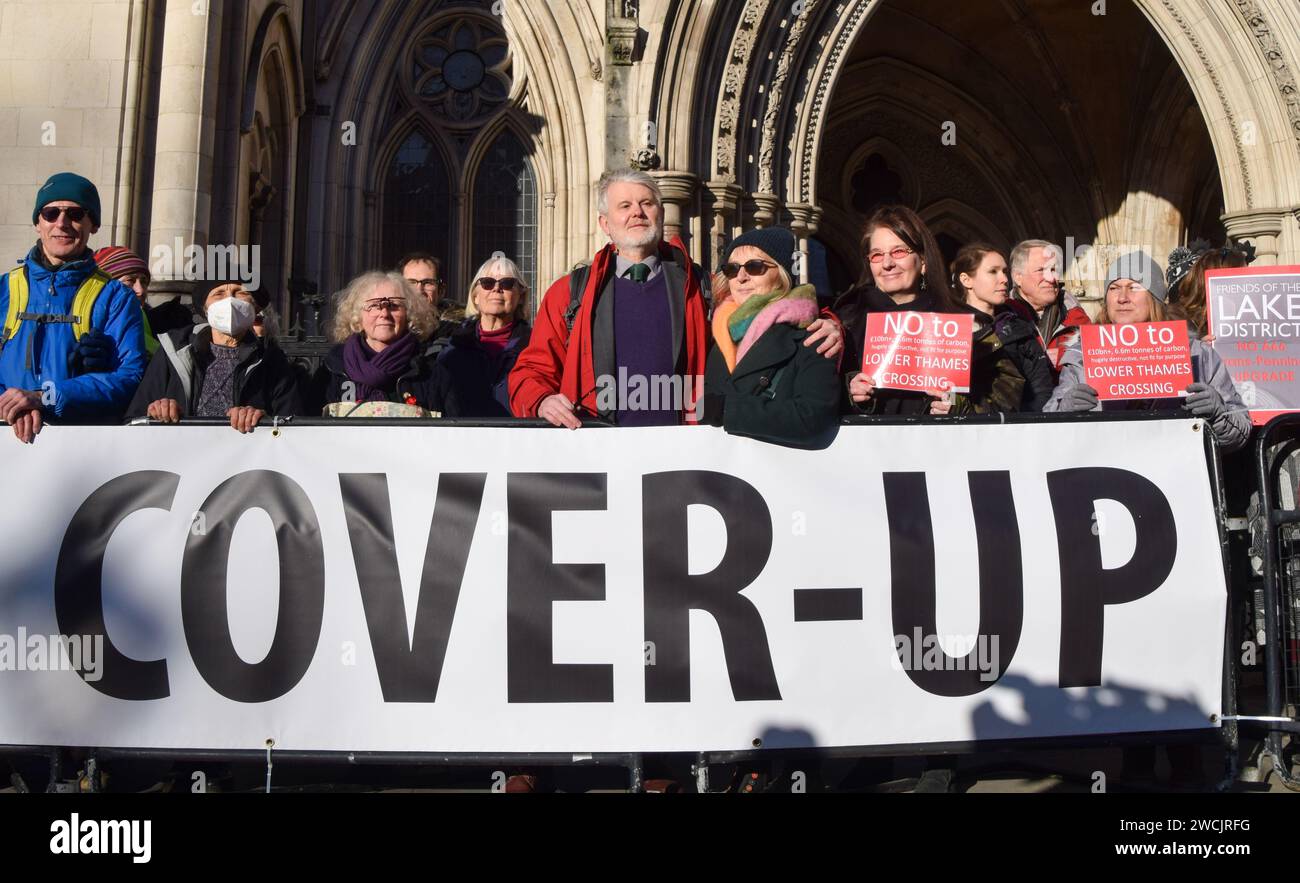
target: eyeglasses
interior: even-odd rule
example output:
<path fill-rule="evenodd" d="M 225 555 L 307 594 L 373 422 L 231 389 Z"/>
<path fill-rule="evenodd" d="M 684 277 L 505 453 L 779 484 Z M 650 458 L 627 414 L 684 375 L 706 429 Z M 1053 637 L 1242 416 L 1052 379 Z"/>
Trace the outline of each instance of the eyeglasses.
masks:
<path fill-rule="evenodd" d="M 511 278 L 496 279 L 489 277 L 484 277 L 477 280 L 477 285 L 486 291 L 490 291 L 499 286 L 501 291 L 506 292 L 511 292 L 515 290 L 518 285 L 518 280 Z"/>
<path fill-rule="evenodd" d="M 81 222 L 86 216 L 86 209 L 80 206 L 62 207 L 49 206 L 41 209 L 40 213 L 40 217 L 48 223 L 54 223 L 58 221 L 61 215 L 66 214 L 69 220 L 75 223 Z"/>
<path fill-rule="evenodd" d="M 898 262 L 915 253 L 913 249 L 901 246 L 893 249 L 887 252 L 874 251 L 869 254 L 869 262 L 872 264 L 883 264 L 886 254 L 894 261 Z"/>
<path fill-rule="evenodd" d="M 420 288 L 435 287 L 440 284 L 440 280 L 436 279 L 419 279 L 407 278 L 406 281 L 412 285 Z"/>
<path fill-rule="evenodd" d="M 722 266 L 721 271 L 727 279 L 733 279 L 737 277 L 742 267 L 749 276 L 764 276 L 770 268 L 776 268 L 777 264 L 757 259 L 741 264 L 729 263 Z"/>
<path fill-rule="evenodd" d="M 367 301 L 363 306 L 363 310 L 368 313 L 377 313 L 382 311 L 386 311 L 394 313 L 399 312 L 404 312 L 407 308 L 404 300 L 385 298 Z"/>

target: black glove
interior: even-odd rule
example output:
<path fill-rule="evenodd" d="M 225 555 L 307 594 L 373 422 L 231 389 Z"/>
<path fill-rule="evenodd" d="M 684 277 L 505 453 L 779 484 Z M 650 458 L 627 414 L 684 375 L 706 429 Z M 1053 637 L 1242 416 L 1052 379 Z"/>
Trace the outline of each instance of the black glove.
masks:
<path fill-rule="evenodd" d="M 74 365 L 78 374 L 93 373 L 107 373 L 114 370 L 116 363 L 116 344 L 113 338 L 99 331 L 90 331 L 81 337 L 74 355 Z"/>
<path fill-rule="evenodd" d="M 1183 407 L 1194 415 L 1209 420 L 1214 420 L 1226 410 L 1226 404 L 1221 394 L 1214 388 L 1202 383 L 1194 383 L 1187 388 L 1188 394 L 1184 402 Z"/>
<path fill-rule="evenodd" d="M 1085 412 L 1095 410 L 1099 404 L 1099 396 L 1097 391 L 1089 385 L 1079 384 L 1072 388 L 1063 398 L 1063 409 L 1070 412 Z"/>
<path fill-rule="evenodd" d="M 701 419 L 701 424 L 718 427 L 724 427 L 725 396 L 717 394 L 706 394 L 703 399 L 703 413 Z"/>

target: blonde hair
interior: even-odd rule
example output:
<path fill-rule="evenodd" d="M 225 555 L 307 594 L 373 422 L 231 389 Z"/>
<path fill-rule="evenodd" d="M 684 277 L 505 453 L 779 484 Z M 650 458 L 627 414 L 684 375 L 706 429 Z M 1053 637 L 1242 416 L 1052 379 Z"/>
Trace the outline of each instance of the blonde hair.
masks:
<path fill-rule="evenodd" d="M 478 280 L 486 276 L 493 276 L 497 278 L 513 278 L 517 281 L 520 295 L 513 317 L 516 321 L 529 319 L 529 298 L 530 292 L 521 269 L 510 259 L 498 253 L 484 263 L 473 276 L 464 311 L 465 318 L 476 318 L 480 313 L 474 301 L 474 295 L 478 287 Z"/>
<path fill-rule="evenodd" d="M 341 295 L 336 312 L 332 333 L 333 339 L 337 344 L 362 331 L 362 307 L 376 290 L 384 286 L 390 286 L 395 289 L 406 303 L 408 329 L 422 340 L 428 339 L 438 327 L 438 319 L 431 304 L 421 295 L 415 292 L 400 273 L 367 272 L 353 280 Z"/>

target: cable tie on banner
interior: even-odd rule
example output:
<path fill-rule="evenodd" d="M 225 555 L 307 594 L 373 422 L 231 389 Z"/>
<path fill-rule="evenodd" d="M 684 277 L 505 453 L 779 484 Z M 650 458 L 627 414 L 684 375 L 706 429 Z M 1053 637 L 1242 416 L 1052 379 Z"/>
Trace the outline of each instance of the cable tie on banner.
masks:
<path fill-rule="evenodd" d="M 1295 719 L 1279 716 L 1261 716 L 1239 715 L 1233 715 L 1231 716 L 1224 716 L 1219 719 L 1225 721 L 1269 722 L 1272 723 L 1295 723 Z"/>
<path fill-rule="evenodd" d="M 272 770 L 272 751 L 275 743 L 273 739 L 266 739 L 266 781 L 265 790 L 267 794 L 271 794 Z"/>
<path fill-rule="evenodd" d="M 281 434 L 280 430 L 283 420 L 280 416 L 274 416 L 272 424 L 272 438 L 279 438 Z"/>

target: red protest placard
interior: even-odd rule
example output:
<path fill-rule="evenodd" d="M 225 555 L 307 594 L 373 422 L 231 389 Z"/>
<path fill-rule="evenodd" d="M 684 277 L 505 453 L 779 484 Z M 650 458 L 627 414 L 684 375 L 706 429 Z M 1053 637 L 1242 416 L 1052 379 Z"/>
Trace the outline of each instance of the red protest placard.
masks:
<path fill-rule="evenodd" d="M 910 312 L 874 313 L 868 314 L 865 334 L 863 371 L 878 388 L 923 392 L 969 392 L 974 318 L 971 314 L 943 314 Z"/>
<path fill-rule="evenodd" d="M 1100 401 L 1110 401 L 1183 397 L 1188 386 L 1194 382 L 1190 358 L 1190 347 L 1187 323 L 1175 321 L 1121 325 L 1083 325 L 1080 330 L 1086 383 L 1098 391 Z"/>

